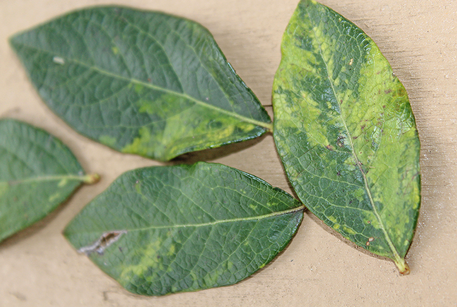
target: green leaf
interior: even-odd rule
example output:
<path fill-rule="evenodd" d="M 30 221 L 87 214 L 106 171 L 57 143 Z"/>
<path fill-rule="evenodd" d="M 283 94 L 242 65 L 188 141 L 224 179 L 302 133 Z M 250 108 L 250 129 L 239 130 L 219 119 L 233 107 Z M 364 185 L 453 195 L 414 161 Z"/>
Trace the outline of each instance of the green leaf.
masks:
<path fill-rule="evenodd" d="M 405 89 L 376 45 L 361 29 L 334 11 L 313 1 L 302 0 L 299 4 L 284 34 L 282 46 L 282 61 L 275 77 L 273 99 L 275 116 L 274 139 L 288 177 L 298 196 L 311 211 L 328 225 L 356 244 L 375 254 L 390 258 L 395 262 L 401 273 L 408 273 L 409 269 L 404 259 L 412 240 L 417 221 L 420 203 L 420 178 L 419 157 L 420 145 L 414 118 Z"/>
<path fill-rule="evenodd" d="M 32 82 L 48 106 L 78 132 L 119 151 L 136 154 L 165 161 L 187 152 L 217 147 L 258 137 L 272 128 L 271 120 L 252 91 L 246 86 L 230 65 L 207 29 L 196 22 L 156 12 L 135 10 L 122 7 L 95 7 L 73 12 L 15 36 L 9 40 L 27 71 Z"/>
<path fill-rule="evenodd" d="M 228 285 L 241 281 L 269 263 L 290 241 L 302 220 L 304 207 L 290 195 L 254 176 L 226 166 L 201 162 L 193 165 L 188 165 L 144 168 L 130 171 L 122 175 L 105 191 L 83 209 L 67 227 L 64 234 L 76 249 L 87 254 L 92 261 L 129 291 L 144 295 L 164 295 L 168 293 L 197 290 Z"/>
<path fill-rule="evenodd" d="M 0 241 L 25 228 L 46 216 L 71 195 L 74 190 L 83 182 L 92 183 L 98 178 L 94 175 L 84 175 L 84 171 L 69 149 L 59 140 L 42 130 L 21 122 L 9 119 L 1 119 L 0 124 Z"/>

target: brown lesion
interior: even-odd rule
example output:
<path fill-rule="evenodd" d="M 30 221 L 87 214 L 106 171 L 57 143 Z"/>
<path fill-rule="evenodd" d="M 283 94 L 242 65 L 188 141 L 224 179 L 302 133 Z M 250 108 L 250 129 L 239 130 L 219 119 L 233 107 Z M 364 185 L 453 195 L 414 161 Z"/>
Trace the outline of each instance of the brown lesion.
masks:
<path fill-rule="evenodd" d="M 339 136 L 337 139 L 337 146 L 341 148 L 345 146 L 344 141 L 345 137 L 343 136 Z"/>
<path fill-rule="evenodd" d="M 90 255 L 91 253 L 96 252 L 100 255 L 103 255 L 105 249 L 111 245 L 115 242 L 119 240 L 122 235 L 127 233 L 127 231 L 123 230 L 121 231 L 112 231 L 103 233 L 100 238 L 91 245 L 83 247 L 78 250 L 78 252 L 83 253 L 87 254 L 85 255 Z"/>

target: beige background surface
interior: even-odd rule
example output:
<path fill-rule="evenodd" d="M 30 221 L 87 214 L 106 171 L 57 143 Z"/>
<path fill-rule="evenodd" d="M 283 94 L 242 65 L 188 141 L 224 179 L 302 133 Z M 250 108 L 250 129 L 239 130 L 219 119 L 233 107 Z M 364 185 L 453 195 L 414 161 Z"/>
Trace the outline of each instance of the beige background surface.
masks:
<path fill-rule="evenodd" d="M 62 229 L 83 206 L 103 190 L 121 173 L 130 169 L 159 163 L 131 155 L 123 155 L 78 135 L 51 112 L 40 99 L 28 81 L 25 72 L 7 43 L 7 37 L 70 10 L 81 7 L 112 2 L 101 0 L 0 0 L 0 116 L 17 118 L 41 127 L 61 138 L 75 153 L 87 171 L 100 173 L 103 178 L 99 184 L 82 188 L 54 214 L 33 227 L 0 244 L 0 306 L 315 306 L 457 306 L 456 226 L 457 156 L 457 104 L 457 0 L 321 0 L 326 4 L 356 23 L 375 40 L 408 90 L 421 138 L 422 194 L 423 199 L 418 229 L 407 259 L 413 273 L 405 277 L 399 276 L 393 263 L 364 254 L 329 233 L 327 228 L 317 224 L 308 212 L 297 235 L 289 247 L 271 264 L 250 278 L 236 285 L 197 292 L 150 298 L 132 295 L 103 273 L 84 256 L 77 254 L 61 235 Z M 274 74 L 280 60 L 280 43 L 282 34 L 299 0 L 119 0 L 115 3 L 141 8 L 161 10 L 198 21 L 210 30 L 234 67 L 271 113 L 271 90 Z M 274 185 L 291 192 L 274 147 L 272 136 L 268 135 L 259 140 L 191 156 L 191 159 L 204 159 L 229 165 L 257 175 Z"/>

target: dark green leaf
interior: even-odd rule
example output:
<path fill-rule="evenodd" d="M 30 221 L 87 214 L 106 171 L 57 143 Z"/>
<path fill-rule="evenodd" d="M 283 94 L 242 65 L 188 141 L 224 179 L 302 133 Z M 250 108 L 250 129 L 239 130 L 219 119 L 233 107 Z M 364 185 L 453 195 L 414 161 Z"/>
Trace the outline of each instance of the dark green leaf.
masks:
<path fill-rule="evenodd" d="M 122 152 L 133 153 L 160 160 L 169 160 L 183 153 L 215 147 L 258 137 L 271 128 L 270 118 L 255 96 L 235 72 L 224 56 L 208 30 L 192 21 L 156 12 L 134 10 L 121 7 L 95 7 L 74 12 L 15 36 L 11 38 L 11 43 L 27 70 L 31 80 L 48 106 L 77 131 L 95 140 Z"/>
<path fill-rule="evenodd" d="M 203 289 L 233 284 L 246 278 L 272 260 L 290 241 L 303 217 L 303 206 L 288 194 L 249 174 L 218 164 L 199 163 L 194 165 L 156 167 L 133 170 L 122 175 L 103 193 L 90 203 L 83 210 L 67 227 L 64 233 L 73 246 L 81 252 L 85 252 L 99 267 L 131 292 L 144 295 L 162 295 L 170 293 Z"/>
<path fill-rule="evenodd" d="M 61 203 L 83 182 L 93 182 L 97 176 L 85 176 L 83 170 L 76 159 L 70 151 L 63 143 L 46 132 L 24 123 L 9 119 L 2 119 L 0 123 L 0 241 L 40 220 L 53 210 Z"/>
<path fill-rule="evenodd" d="M 402 273 L 410 272 L 404 259 L 410 245 L 417 222 L 420 203 L 419 141 L 414 118 L 405 89 L 376 45 L 362 30 L 334 11 L 313 1 L 302 0 L 288 25 L 283 39 L 282 50 L 283 58 L 275 78 L 273 94 L 275 118 L 274 137 L 281 158 L 289 179 L 299 197 L 311 211 L 328 225 L 356 244 L 376 254 L 393 259 Z"/>

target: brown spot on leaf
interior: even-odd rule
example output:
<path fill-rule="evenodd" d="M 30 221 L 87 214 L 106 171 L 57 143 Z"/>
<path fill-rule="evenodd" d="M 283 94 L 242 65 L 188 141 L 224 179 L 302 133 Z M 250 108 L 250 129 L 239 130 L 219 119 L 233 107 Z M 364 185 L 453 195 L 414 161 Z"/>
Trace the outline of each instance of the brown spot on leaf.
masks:
<path fill-rule="evenodd" d="M 344 141 L 345 137 L 343 136 L 339 136 L 337 139 L 337 144 L 339 147 L 343 147 L 344 145 Z"/>
<path fill-rule="evenodd" d="M 96 252 L 101 255 L 102 255 L 105 249 L 115 242 L 119 240 L 119 239 L 122 235 L 127 233 L 127 231 L 124 230 L 120 231 L 111 231 L 103 233 L 98 240 L 91 245 L 84 247 L 80 248 L 77 252 L 84 253 L 89 256 L 91 253 Z"/>

